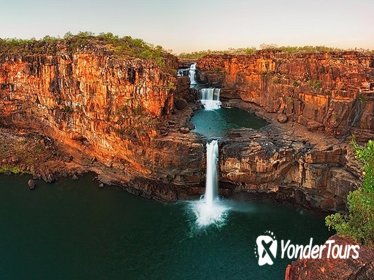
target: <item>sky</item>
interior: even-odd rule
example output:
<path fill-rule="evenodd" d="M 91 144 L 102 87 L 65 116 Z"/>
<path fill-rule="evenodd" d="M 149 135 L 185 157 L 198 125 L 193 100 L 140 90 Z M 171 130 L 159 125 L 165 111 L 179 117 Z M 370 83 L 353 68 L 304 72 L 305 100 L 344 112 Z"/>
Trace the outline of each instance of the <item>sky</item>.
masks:
<path fill-rule="evenodd" d="M 129 35 L 163 47 L 176 53 L 211 49 L 216 50 L 245 47 L 258 47 L 262 44 L 290 45 L 294 46 L 313 45 L 322 45 L 341 48 L 356 48 L 374 49 L 374 0 L 264 0 L 260 1 L 242 0 L 115 0 L 0 0 L 0 38 L 40 38 L 46 35 L 62 36 L 69 31 L 75 34 L 80 31 L 103 32 L 111 32 L 120 36 Z"/>

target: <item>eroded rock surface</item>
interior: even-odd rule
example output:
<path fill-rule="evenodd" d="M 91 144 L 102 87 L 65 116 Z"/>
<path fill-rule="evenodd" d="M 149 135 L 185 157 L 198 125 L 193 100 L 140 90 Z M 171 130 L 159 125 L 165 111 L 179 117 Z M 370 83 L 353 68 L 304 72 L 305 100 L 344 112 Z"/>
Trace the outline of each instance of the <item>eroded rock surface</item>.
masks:
<path fill-rule="evenodd" d="M 100 174 L 104 173 L 105 168 L 109 169 L 108 174 L 117 173 L 113 176 L 102 175 L 108 179 L 112 177 L 114 182 L 124 185 L 134 182 L 141 178 L 153 183 L 152 192 L 157 193 L 157 186 L 170 185 L 174 188 L 199 185 L 203 181 L 204 145 L 196 135 L 187 133 L 179 133 L 179 128 L 186 125 L 186 120 L 192 111 L 183 100 L 186 85 L 186 81 L 178 81 L 172 71 L 178 67 L 176 58 L 172 56 L 165 57 L 165 66 L 161 67 L 151 60 L 116 55 L 106 46 L 96 43 L 86 45 L 72 52 L 65 43 L 55 46 L 55 52 L 43 54 L 28 52 L 24 54 L 0 54 L 0 124 L 12 128 L 38 132 L 53 139 L 62 150 L 69 149 L 74 161 Z M 45 168 L 38 173 L 47 181 L 54 181 L 53 171 L 44 173 Z M 171 116 L 174 109 L 174 96 L 178 96 L 179 111 L 175 116 Z M 177 82 L 185 85 L 176 91 Z"/>
<path fill-rule="evenodd" d="M 286 132 L 275 125 L 270 125 L 260 130 L 242 129 L 233 131 L 221 142 L 220 169 L 222 181 L 235 184 L 235 191 L 243 191 L 253 193 L 266 193 L 281 200 L 289 200 L 306 206 L 328 210 L 344 210 L 347 193 L 360 185 L 360 169 L 354 169 L 347 166 L 348 157 L 349 146 L 334 140 L 330 142 L 323 140 L 319 143 L 318 139 L 307 140 L 301 135 L 291 129 Z"/>

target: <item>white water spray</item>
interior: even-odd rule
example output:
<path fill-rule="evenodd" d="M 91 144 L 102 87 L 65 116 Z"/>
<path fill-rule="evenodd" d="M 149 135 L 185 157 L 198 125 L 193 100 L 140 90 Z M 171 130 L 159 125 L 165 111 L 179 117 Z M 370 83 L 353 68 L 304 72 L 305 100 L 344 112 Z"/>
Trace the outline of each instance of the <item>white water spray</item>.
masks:
<path fill-rule="evenodd" d="M 191 65 L 189 69 L 189 73 L 190 83 L 192 85 L 196 85 L 197 83 L 195 79 L 196 65 L 196 63 L 195 63 L 191 64 Z"/>
<path fill-rule="evenodd" d="M 220 108 L 221 107 L 220 96 L 220 88 L 202 88 L 204 89 L 200 89 L 201 100 L 200 101 L 202 105 L 203 105 L 205 110 L 215 110 Z"/>
<path fill-rule="evenodd" d="M 213 140 L 209 143 L 207 143 L 207 156 L 206 179 L 206 188 L 205 193 L 201 200 L 193 203 L 193 210 L 196 216 L 196 222 L 199 227 L 203 227 L 207 226 L 211 224 L 216 224 L 218 225 L 223 223 L 225 219 L 225 215 L 228 209 L 226 206 L 221 203 L 218 197 L 218 161 L 219 157 L 218 152 L 218 140 Z"/>

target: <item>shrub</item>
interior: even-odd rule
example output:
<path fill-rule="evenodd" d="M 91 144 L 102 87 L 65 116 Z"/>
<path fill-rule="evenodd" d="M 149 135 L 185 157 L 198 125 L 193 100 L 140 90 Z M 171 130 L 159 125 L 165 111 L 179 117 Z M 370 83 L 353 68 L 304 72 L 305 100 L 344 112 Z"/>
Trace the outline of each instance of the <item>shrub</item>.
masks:
<path fill-rule="evenodd" d="M 63 108 L 63 111 L 66 113 L 73 113 L 74 111 L 74 109 L 70 106 L 65 105 Z"/>
<path fill-rule="evenodd" d="M 321 89 L 322 85 L 320 80 L 310 80 L 308 81 L 310 88 L 314 91 L 319 91 L 317 90 Z"/>
<path fill-rule="evenodd" d="M 256 48 L 252 47 L 248 48 L 240 48 L 234 49 L 236 48 L 231 48 L 227 50 L 220 51 L 216 50 L 211 50 L 199 51 L 188 53 L 183 53 L 179 54 L 179 58 L 186 59 L 199 59 L 205 56 L 210 55 L 228 54 L 235 55 L 250 55 L 255 53 L 256 52 Z"/>
<path fill-rule="evenodd" d="M 22 173 L 22 170 L 17 166 L 16 166 L 5 165 L 0 167 L 0 174 L 5 173 L 9 173 L 18 174 Z"/>

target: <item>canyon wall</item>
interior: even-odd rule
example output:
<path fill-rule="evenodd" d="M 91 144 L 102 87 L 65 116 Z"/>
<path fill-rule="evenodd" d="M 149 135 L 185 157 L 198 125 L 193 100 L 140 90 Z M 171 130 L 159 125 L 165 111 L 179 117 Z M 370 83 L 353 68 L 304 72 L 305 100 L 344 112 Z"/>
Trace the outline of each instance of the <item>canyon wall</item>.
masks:
<path fill-rule="evenodd" d="M 194 89 L 190 89 L 188 77 L 175 78 L 175 69 L 179 66 L 176 57 L 166 55 L 163 67 L 149 59 L 117 55 L 106 46 L 98 43 L 87 44 L 73 51 L 63 42 L 55 46 L 55 52 L 0 53 L 0 126 L 38 132 L 55 140 L 64 150 L 68 148 L 75 161 L 82 157 L 88 162 L 86 169 L 96 172 L 107 182 L 127 186 L 128 190 L 152 197 L 171 200 L 202 193 L 205 179 L 205 151 L 204 142 L 196 133 L 188 133 L 192 128 L 188 121 L 191 116 L 197 94 Z M 247 104 L 257 104 L 267 112 L 281 114 L 311 129 L 318 129 L 338 136 L 355 129 L 360 132 L 360 140 L 372 135 L 371 71 L 372 61 L 365 55 L 351 54 L 355 58 L 341 60 L 341 70 L 325 66 L 324 74 L 316 74 L 314 61 L 333 54 L 293 55 L 287 59 L 281 54 L 267 52 L 245 57 L 221 56 L 209 56 L 199 60 L 200 78 L 209 82 L 223 85 L 223 97 L 240 97 Z M 351 153 L 345 144 L 323 139 L 324 145 L 318 145 L 319 139 L 311 141 L 312 135 L 295 135 L 291 122 L 274 126 L 274 124 L 262 130 L 234 132 L 221 141 L 220 169 L 223 195 L 243 191 L 257 193 L 275 194 L 278 199 L 290 199 L 304 205 L 329 210 L 344 209 L 346 194 L 360 184 L 360 168 L 352 163 Z M 0 155 L 0 161 L 13 162 L 10 153 Z M 324 65 L 335 65 L 337 61 L 325 58 Z M 354 86 L 344 88 L 348 81 L 358 88 L 359 94 L 353 90 Z M 333 127 L 329 120 L 333 117 L 341 123 Z M 331 95 L 327 94 L 324 82 L 330 85 Z M 31 169 L 38 173 L 38 164 Z M 355 119 L 352 114 L 361 110 Z"/>
<path fill-rule="evenodd" d="M 0 54 L 0 123 L 4 126 L 34 130 L 48 136 L 62 144 L 70 147 L 90 158 L 116 170 L 120 173 L 121 184 L 130 184 L 142 178 L 154 183 L 154 192 L 163 192 L 156 187 L 171 186 L 181 187 L 199 185 L 203 177 L 204 148 L 202 142 L 194 135 L 187 135 L 175 132 L 161 134 L 160 130 L 175 125 L 167 123 L 173 109 L 177 80 L 171 72 L 178 67 L 176 58 L 172 56 L 165 57 L 165 64 L 163 68 L 150 60 L 131 57 L 117 56 L 105 46 L 96 43 L 87 45 L 75 51 L 71 51 L 64 43 L 58 45 L 55 53 Z M 133 183 L 138 189 L 145 188 L 146 183 Z"/>
<path fill-rule="evenodd" d="M 364 142 L 374 138 L 374 56 L 352 51 L 348 52 L 302 53 L 290 54 L 278 51 L 264 50 L 251 55 L 209 55 L 197 60 L 200 81 L 223 87 L 223 96 L 234 97 L 239 97 L 244 101 L 253 103 L 261 107 L 268 112 L 281 114 L 289 119 L 305 126 L 310 130 L 321 130 L 336 137 L 354 134 L 360 141 Z"/>

